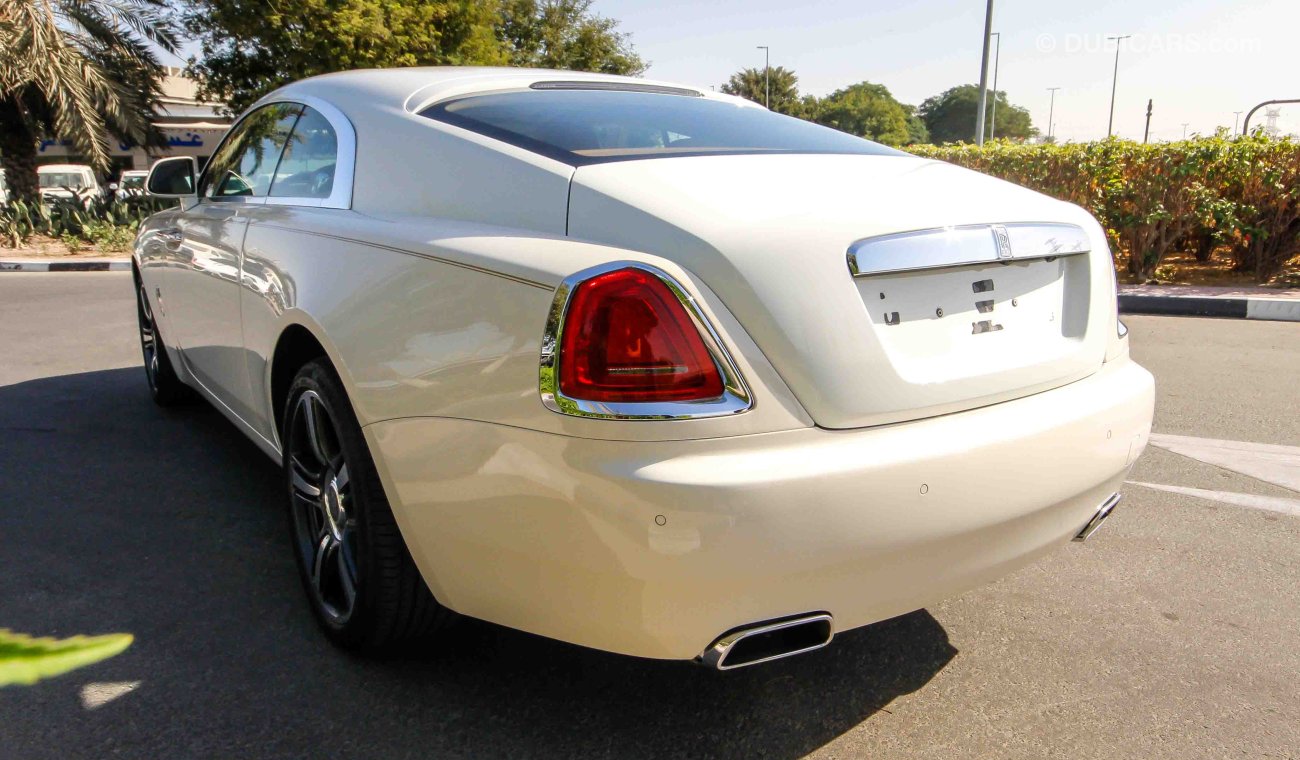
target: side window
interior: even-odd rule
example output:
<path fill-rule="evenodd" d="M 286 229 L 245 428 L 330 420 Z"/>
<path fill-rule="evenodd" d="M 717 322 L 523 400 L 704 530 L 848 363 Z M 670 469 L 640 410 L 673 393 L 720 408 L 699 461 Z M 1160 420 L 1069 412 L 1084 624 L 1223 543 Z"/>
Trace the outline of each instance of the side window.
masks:
<path fill-rule="evenodd" d="M 310 198 L 325 199 L 332 194 L 338 148 L 336 132 L 323 115 L 309 107 L 304 107 L 302 114 L 295 126 L 283 153 L 270 190 L 270 197 Z"/>
<path fill-rule="evenodd" d="M 265 197 L 271 185 L 277 162 L 303 107 L 291 104 L 272 104 L 257 110 L 245 118 L 227 138 L 209 162 L 199 193 L 204 197 L 216 200 L 238 197 Z"/>

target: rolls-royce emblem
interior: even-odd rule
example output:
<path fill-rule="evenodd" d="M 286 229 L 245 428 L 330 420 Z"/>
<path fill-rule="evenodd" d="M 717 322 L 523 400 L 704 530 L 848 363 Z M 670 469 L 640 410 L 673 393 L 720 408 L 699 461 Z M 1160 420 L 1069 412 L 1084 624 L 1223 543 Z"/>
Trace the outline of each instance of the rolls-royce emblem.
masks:
<path fill-rule="evenodd" d="M 1004 226 L 998 225 L 993 225 L 992 228 L 993 235 L 996 243 L 999 259 L 1008 259 L 1013 258 L 1013 254 L 1009 237 L 1007 230 Z"/>

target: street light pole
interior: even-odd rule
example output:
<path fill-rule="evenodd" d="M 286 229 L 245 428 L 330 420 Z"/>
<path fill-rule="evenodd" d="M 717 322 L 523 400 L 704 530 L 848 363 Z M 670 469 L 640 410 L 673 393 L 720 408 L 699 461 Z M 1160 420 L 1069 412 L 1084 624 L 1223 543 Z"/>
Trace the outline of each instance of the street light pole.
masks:
<path fill-rule="evenodd" d="M 993 100 L 990 119 L 990 139 L 995 139 L 996 125 L 996 112 L 998 100 L 998 76 L 1000 56 L 1000 33 L 995 32 L 990 35 L 998 38 L 995 49 L 994 60 L 993 95 Z"/>
<path fill-rule="evenodd" d="M 1115 40 L 1117 45 L 1116 50 L 1112 89 L 1112 96 L 1110 110 L 1110 115 L 1108 125 L 1108 138 L 1113 135 L 1113 120 L 1115 99 L 1116 95 L 1118 64 L 1120 48 L 1122 41 L 1131 37 L 1133 35 L 1125 35 L 1121 36 L 1114 36 L 1105 38 L 1108 40 Z"/>
<path fill-rule="evenodd" d="M 770 109 L 770 48 L 767 46 L 757 46 L 757 49 L 763 49 L 765 52 L 765 66 L 764 70 L 765 92 L 765 107 Z"/>
<path fill-rule="evenodd" d="M 981 69 L 977 112 L 976 117 L 976 144 L 982 146 L 984 142 L 984 134 L 985 112 L 987 101 L 987 81 L 992 18 L 993 14 L 993 0 L 987 0 L 986 15 L 982 51 Z"/>
<path fill-rule="evenodd" d="M 1060 87 L 1052 87 L 1047 88 L 1051 94 L 1051 98 L 1049 108 L 1049 127 L 1047 136 L 1049 140 L 1052 138 L 1053 132 L 1054 105 L 1055 93 Z"/>
<path fill-rule="evenodd" d="M 1235 111 L 1234 114 L 1234 120 L 1233 135 L 1237 134 L 1238 123 L 1240 116 L 1243 112 L 1241 111 Z"/>
<path fill-rule="evenodd" d="M 1182 123 L 1183 131 L 1183 140 L 1186 140 L 1187 134 L 1187 130 L 1189 126 L 1189 123 Z"/>

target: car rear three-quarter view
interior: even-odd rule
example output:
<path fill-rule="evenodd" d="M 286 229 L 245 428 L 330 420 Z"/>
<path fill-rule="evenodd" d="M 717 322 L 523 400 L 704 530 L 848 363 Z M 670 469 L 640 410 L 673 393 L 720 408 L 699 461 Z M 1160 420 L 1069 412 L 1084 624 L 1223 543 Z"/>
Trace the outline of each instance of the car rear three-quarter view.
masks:
<path fill-rule="evenodd" d="M 1106 518 L 1151 429 L 1153 378 L 1130 359 L 1105 231 L 1083 210 L 996 179 L 906 154 L 725 96 L 676 85 L 574 72 L 450 68 L 349 72 L 301 81 L 270 94 L 239 119 L 201 173 L 188 158 L 157 163 L 148 189 L 181 201 L 143 226 L 135 250 L 141 333 L 150 388 L 161 404 L 205 397 L 283 467 L 290 533 L 307 597 L 327 636 L 344 646 L 376 650 L 435 635 L 456 613 L 607 651 L 735 668 L 823 647 L 837 633 L 912 611 L 1002 575 L 1073 539 L 1086 539 Z"/>

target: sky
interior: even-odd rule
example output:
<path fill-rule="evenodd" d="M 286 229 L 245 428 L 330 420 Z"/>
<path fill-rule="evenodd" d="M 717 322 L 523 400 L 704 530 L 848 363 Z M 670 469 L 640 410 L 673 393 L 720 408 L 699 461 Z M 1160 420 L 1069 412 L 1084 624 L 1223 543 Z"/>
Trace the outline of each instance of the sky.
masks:
<path fill-rule="evenodd" d="M 1084 141 L 1106 137 L 1116 45 L 1104 37 L 1131 34 L 1120 51 L 1114 129 L 1118 136 L 1142 140 L 1147 99 L 1154 99 L 1151 140 L 1180 139 L 1186 123 L 1188 134 L 1212 134 L 1217 126 L 1233 126 L 1235 110 L 1244 112 L 1266 99 L 1300 98 L 1296 33 L 1300 28 L 1300 0 L 995 0 L 993 30 L 1002 34 L 997 84 L 1014 104 L 1029 108 L 1035 125 L 1046 133 L 1051 87 L 1058 87 L 1054 111 L 1055 135 L 1062 140 Z M 985 7 L 985 0 L 696 0 L 595 0 L 593 11 L 618 20 L 640 55 L 652 63 L 646 76 L 702 86 L 718 86 L 739 68 L 764 66 L 762 45 L 771 46 L 771 64 L 795 70 L 802 92 L 823 95 L 863 79 L 883 84 L 902 102 L 915 104 L 954 85 L 978 82 Z M 1277 125 L 1284 132 L 1300 133 L 1300 104 L 1282 107 Z M 1262 108 L 1251 126 L 1264 122 Z"/>

